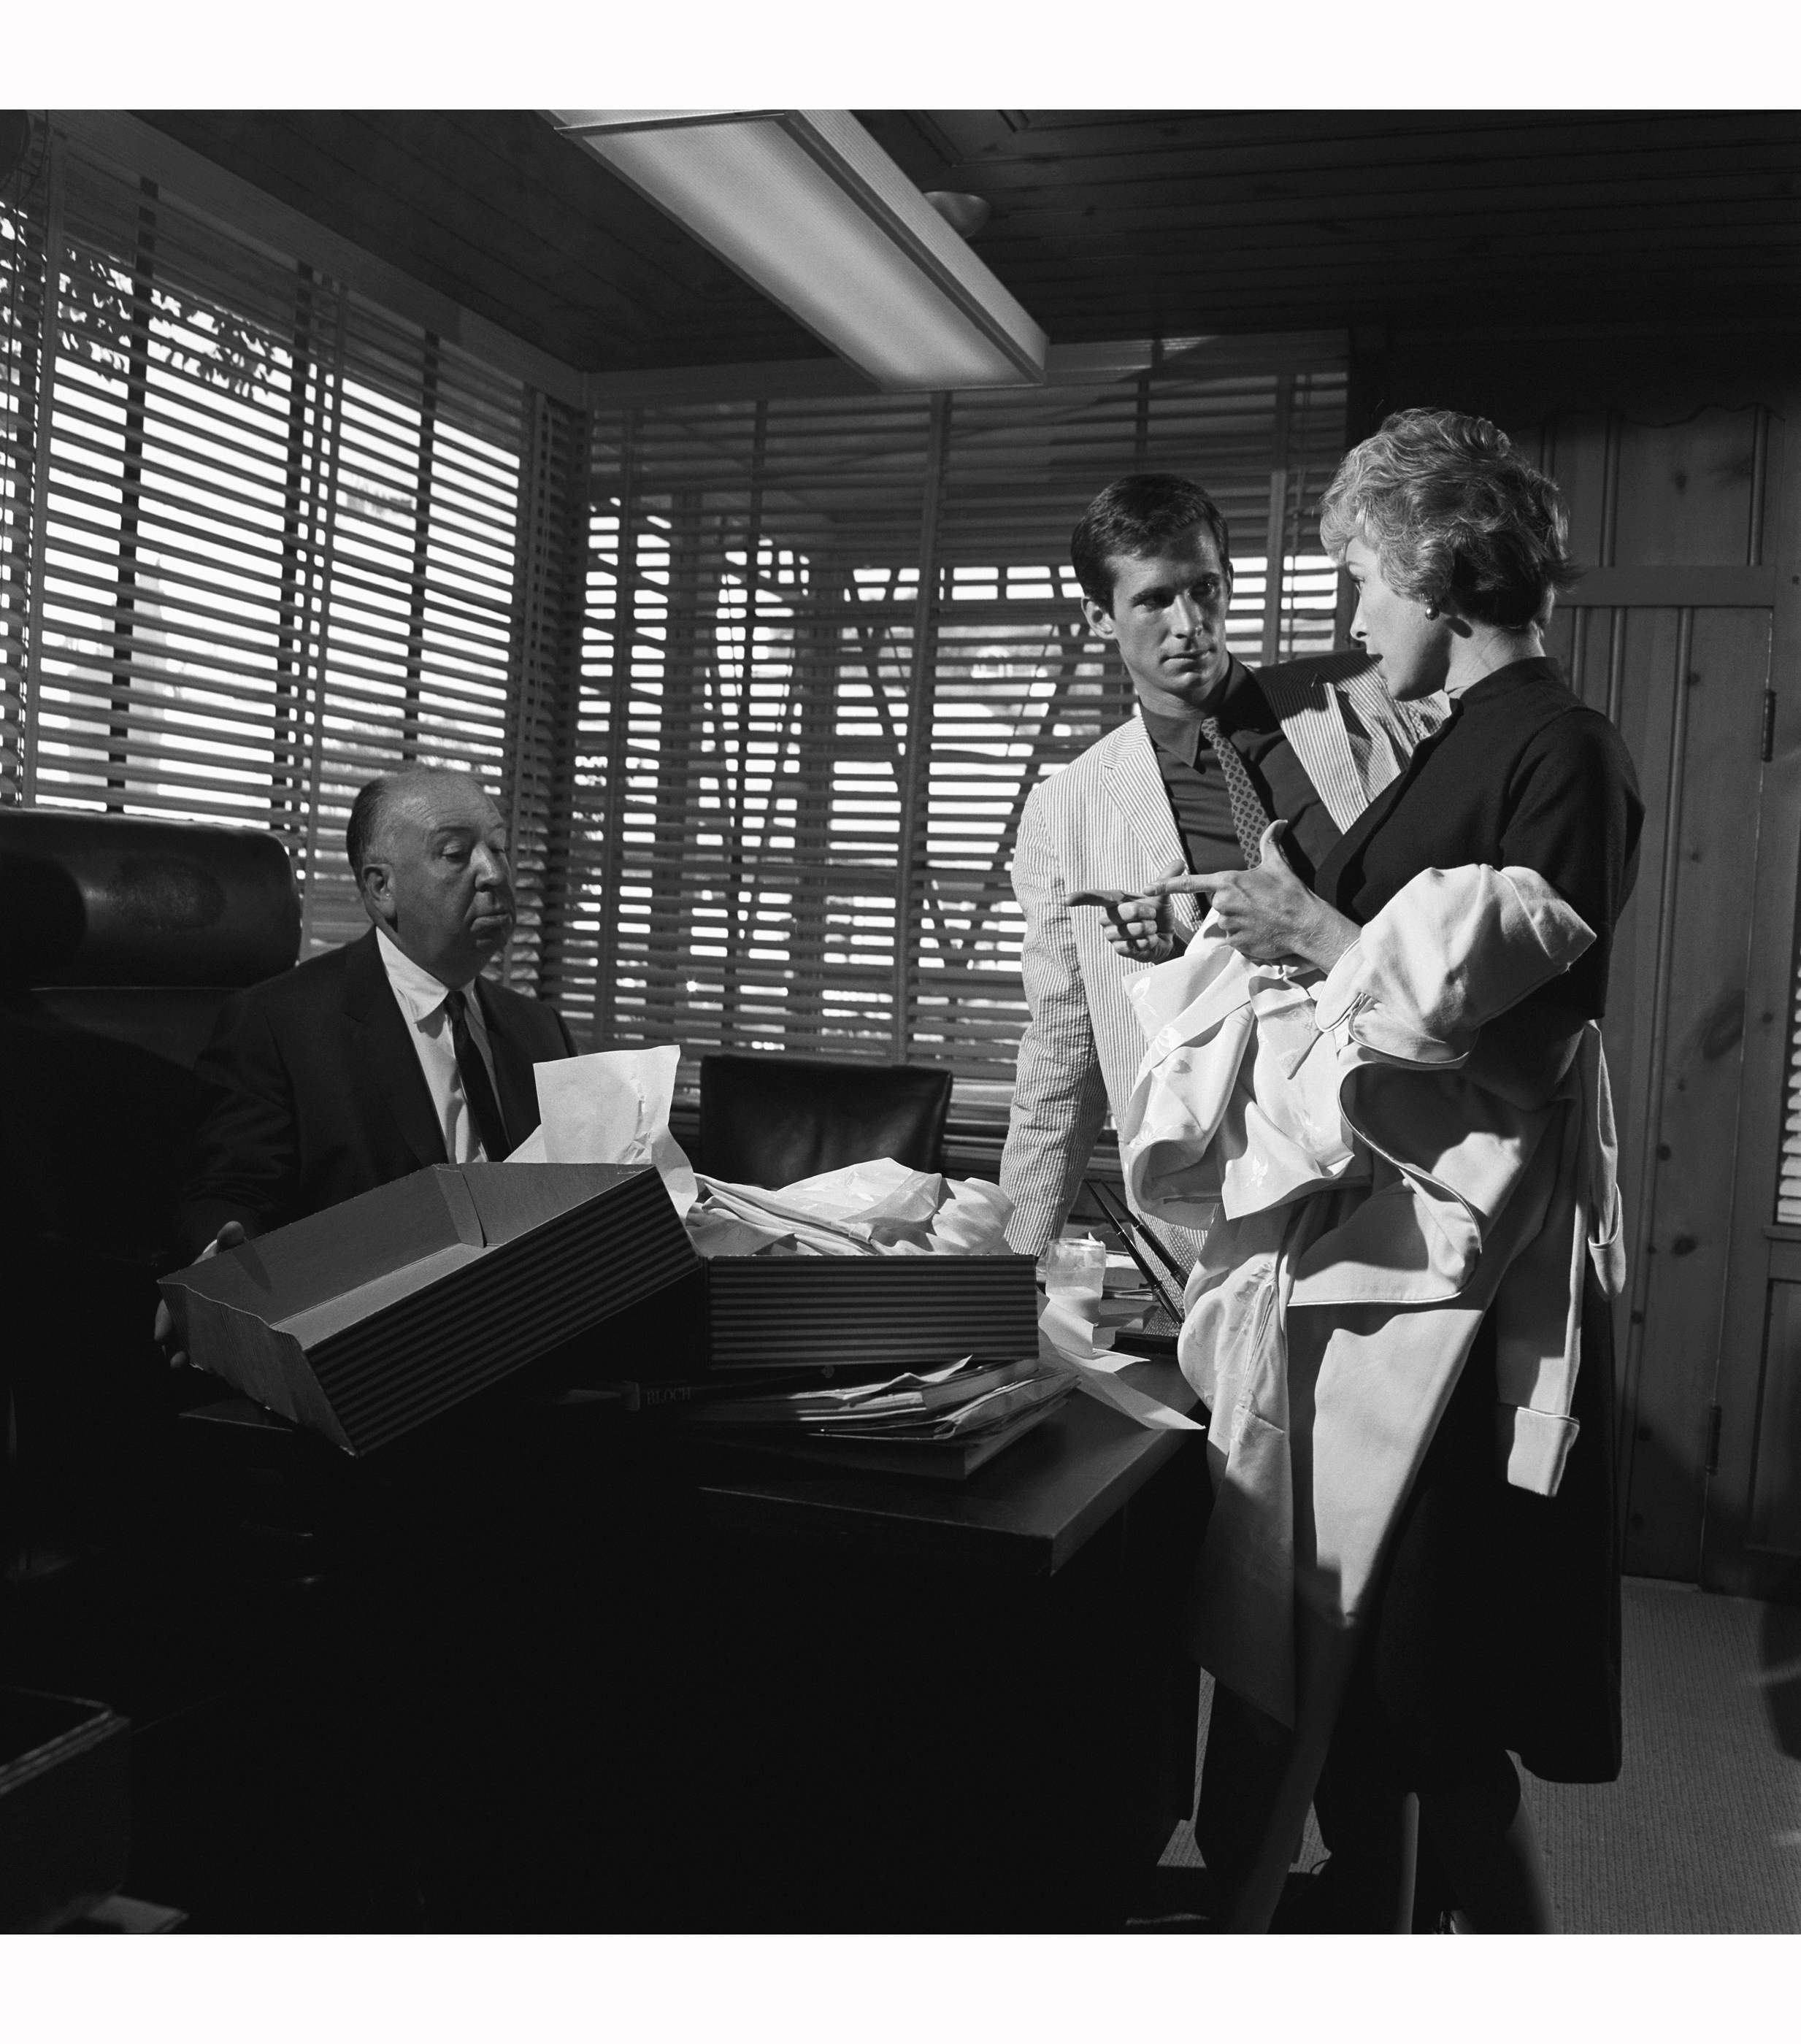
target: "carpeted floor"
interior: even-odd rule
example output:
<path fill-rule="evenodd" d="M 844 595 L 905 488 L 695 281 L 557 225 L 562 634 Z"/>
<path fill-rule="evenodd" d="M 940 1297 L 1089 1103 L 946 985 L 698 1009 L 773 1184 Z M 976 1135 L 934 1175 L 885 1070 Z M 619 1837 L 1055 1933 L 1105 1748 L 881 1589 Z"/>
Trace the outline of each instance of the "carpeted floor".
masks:
<path fill-rule="evenodd" d="M 1625 1765 L 1619 1782 L 1604 1787 L 1558 1785 L 1523 1777 L 1545 1850 L 1562 1928 L 1569 1933 L 1801 1931 L 1801 1609 L 1714 1596 L 1684 1585 L 1629 1578 L 1623 1596 Z M 1172 1869 L 1200 1865 L 1192 1835 L 1185 1824 L 1173 1836 L 1162 1865 Z M 1310 1867 L 1324 1855 L 1311 1819 L 1297 1866 Z"/>

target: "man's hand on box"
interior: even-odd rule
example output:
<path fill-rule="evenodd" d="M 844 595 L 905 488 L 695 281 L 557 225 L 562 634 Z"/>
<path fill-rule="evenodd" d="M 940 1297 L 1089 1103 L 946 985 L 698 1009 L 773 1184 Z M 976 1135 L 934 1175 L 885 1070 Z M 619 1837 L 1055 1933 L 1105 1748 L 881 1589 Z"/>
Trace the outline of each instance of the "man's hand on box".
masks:
<path fill-rule="evenodd" d="M 204 1261 L 216 1256 L 221 1251 L 235 1248 L 248 1239 L 243 1224 L 235 1221 L 226 1222 L 196 1261 Z M 155 1316 L 153 1338 L 158 1346 L 166 1347 L 175 1335 L 172 1316 L 166 1301 L 159 1301 Z M 171 1369 L 189 1366 L 189 1359 L 183 1351 L 171 1350 L 167 1357 Z"/>

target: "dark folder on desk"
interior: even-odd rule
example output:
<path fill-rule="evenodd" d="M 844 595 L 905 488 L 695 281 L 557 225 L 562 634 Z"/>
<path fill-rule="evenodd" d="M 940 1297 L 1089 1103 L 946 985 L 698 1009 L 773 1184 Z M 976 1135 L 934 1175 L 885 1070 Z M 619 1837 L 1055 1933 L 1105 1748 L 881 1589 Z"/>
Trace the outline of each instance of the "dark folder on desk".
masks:
<path fill-rule="evenodd" d="M 391 1440 L 695 1269 L 697 1260 L 655 1170 L 602 1165 L 476 1164 L 431 1167 L 176 1273 L 162 1283 L 183 1347 L 194 1359 L 262 1404 L 359 1455 Z"/>
<path fill-rule="evenodd" d="M 1004 1426 L 967 1438 L 935 1441 L 890 1441 L 847 1435 L 767 1439 L 743 1431 L 717 1435 L 735 1449 L 828 1469 L 917 1477 L 938 1482 L 963 1481 L 1022 1438 L 1034 1432 L 1060 1410 L 1071 1394 L 1066 1390 L 1054 1400 L 1018 1413 Z"/>

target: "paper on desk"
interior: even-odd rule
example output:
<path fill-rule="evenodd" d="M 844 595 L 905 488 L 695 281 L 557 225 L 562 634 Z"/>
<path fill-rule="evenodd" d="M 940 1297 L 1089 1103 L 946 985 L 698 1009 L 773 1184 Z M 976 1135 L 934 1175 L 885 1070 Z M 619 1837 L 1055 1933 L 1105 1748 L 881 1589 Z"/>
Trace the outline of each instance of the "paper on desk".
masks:
<path fill-rule="evenodd" d="M 534 1066 L 541 1125 L 506 1161 L 648 1164 L 657 1169 L 698 1254 L 705 1257 L 774 1253 L 834 1254 L 1005 1254 L 1012 1204 L 996 1185 L 915 1170 L 887 1158 L 871 1158 L 795 1182 L 777 1191 L 697 1176 L 668 1126 L 680 1049 L 667 1044 L 644 1051 L 619 1051 L 549 1061 Z"/>
<path fill-rule="evenodd" d="M 749 1256 L 769 1250 L 794 1251 L 796 1246 L 793 1235 L 708 1206 L 703 1195 L 684 1216 L 693 1248 L 701 1258 Z"/>
<path fill-rule="evenodd" d="M 828 1222 L 853 1223 L 874 1229 L 886 1224 L 895 1229 L 928 1228 L 945 1192 L 943 1174 L 906 1167 L 893 1159 L 883 1157 L 867 1159 L 793 1182 L 781 1189 L 778 1197 L 785 1208 Z"/>
<path fill-rule="evenodd" d="M 701 1254 L 743 1252 L 712 1249 L 697 1236 L 696 1220 L 728 1215 L 747 1228 L 762 1229 L 769 1247 L 793 1246 L 807 1253 L 840 1255 L 1008 1253 L 1004 1231 L 1012 1214 L 1012 1203 L 997 1186 L 977 1180 L 960 1181 L 904 1166 L 890 1158 L 868 1159 L 775 1189 L 701 1177 L 698 1181 L 701 1204 L 688 1218 Z"/>
<path fill-rule="evenodd" d="M 789 1243 L 811 1253 L 835 1255 L 864 1255 L 875 1253 L 866 1237 L 830 1219 L 787 1204 L 784 1194 L 756 1186 L 730 1182 L 701 1174 L 697 1184 L 705 1216 L 724 1216 L 758 1233 L 767 1247 Z M 702 1254 L 710 1253 L 704 1245 L 697 1244 Z"/>
<path fill-rule="evenodd" d="M 778 1197 L 785 1207 L 848 1228 L 879 1250 L 987 1254 L 1009 1253 L 1004 1231 L 1012 1216 L 1012 1204 L 997 1185 L 978 1180 L 961 1181 L 908 1167 L 889 1158 L 877 1157 L 783 1187 Z"/>
<path fill-rule="evenodd" d="M 534 1069 L 541 1120 L 540 1128 L 507 1161 L 649 1165 L 658 1170 L 678 1216 L 685 1216 L 697 1197 L 695 1175 L 687 1157 L 669 1131 L 669 1115 L 681 1051 L 674 1044 L 643 1050 L 606 1051 L 537 1063 Z"/>
<path fill-rule="evenodd" d="M 1039 1321 L 1040 1357 L 1049 1365 L 1074 1374 L 1084 1391 L 1150 1429 L 1204 1431 L 1200 1424 L 1122 1381 L 1117 1373 L 1135 1358 L 1112 1354 L 1094 1345 L 1094 1324 L 1062 1298 L 1050 1297 Z"/>
<path fill-rule="evenodd" d="M 947 1200 L 935 1216 L 931 1231 L 935 1247 L 959 1254 L 995 1254 L 1008 1253 L 1010 1247 L 1005 1231 L 1013 1216 L 1013 1201 L 993 1182 L 973 1178 L 946 1181 Z"/>

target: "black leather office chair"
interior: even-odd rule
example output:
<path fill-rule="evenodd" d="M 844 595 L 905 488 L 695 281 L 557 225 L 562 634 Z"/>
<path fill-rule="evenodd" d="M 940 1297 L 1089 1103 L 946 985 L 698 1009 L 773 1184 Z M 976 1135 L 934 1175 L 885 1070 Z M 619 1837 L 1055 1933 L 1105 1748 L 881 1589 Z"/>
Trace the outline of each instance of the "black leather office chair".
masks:
<path fill-rule="evenodd" d="M 943 1135 L 952 1090 L 949 1073 L 927 1067 L 718 1053 L 700 1060 L 700 1169 L 720 1179 L 773 1188 L 871 1158 L 888 1157 L 918 1170 L 942 1170 Z"/>
<path fill-rule="evenodd" d="M 13 1523 L 6 1545 L 14 1573 L 32 1574 L 63 1560 L 121 1498 L 143 1465 L 143 1435 L 168 1413 L 171 1376 L 148 1335 L 200 1095 L 192 1067 L 228 993 L 291 966 L 300 942 L 299 904 L 281 843 L 264 832 L 74 812 L 0 807 L 0 1122 L 6 1132 L 0 1189 L 0 1309 L 6 1313 L 4 1400 L 12 1415 Z"/>

